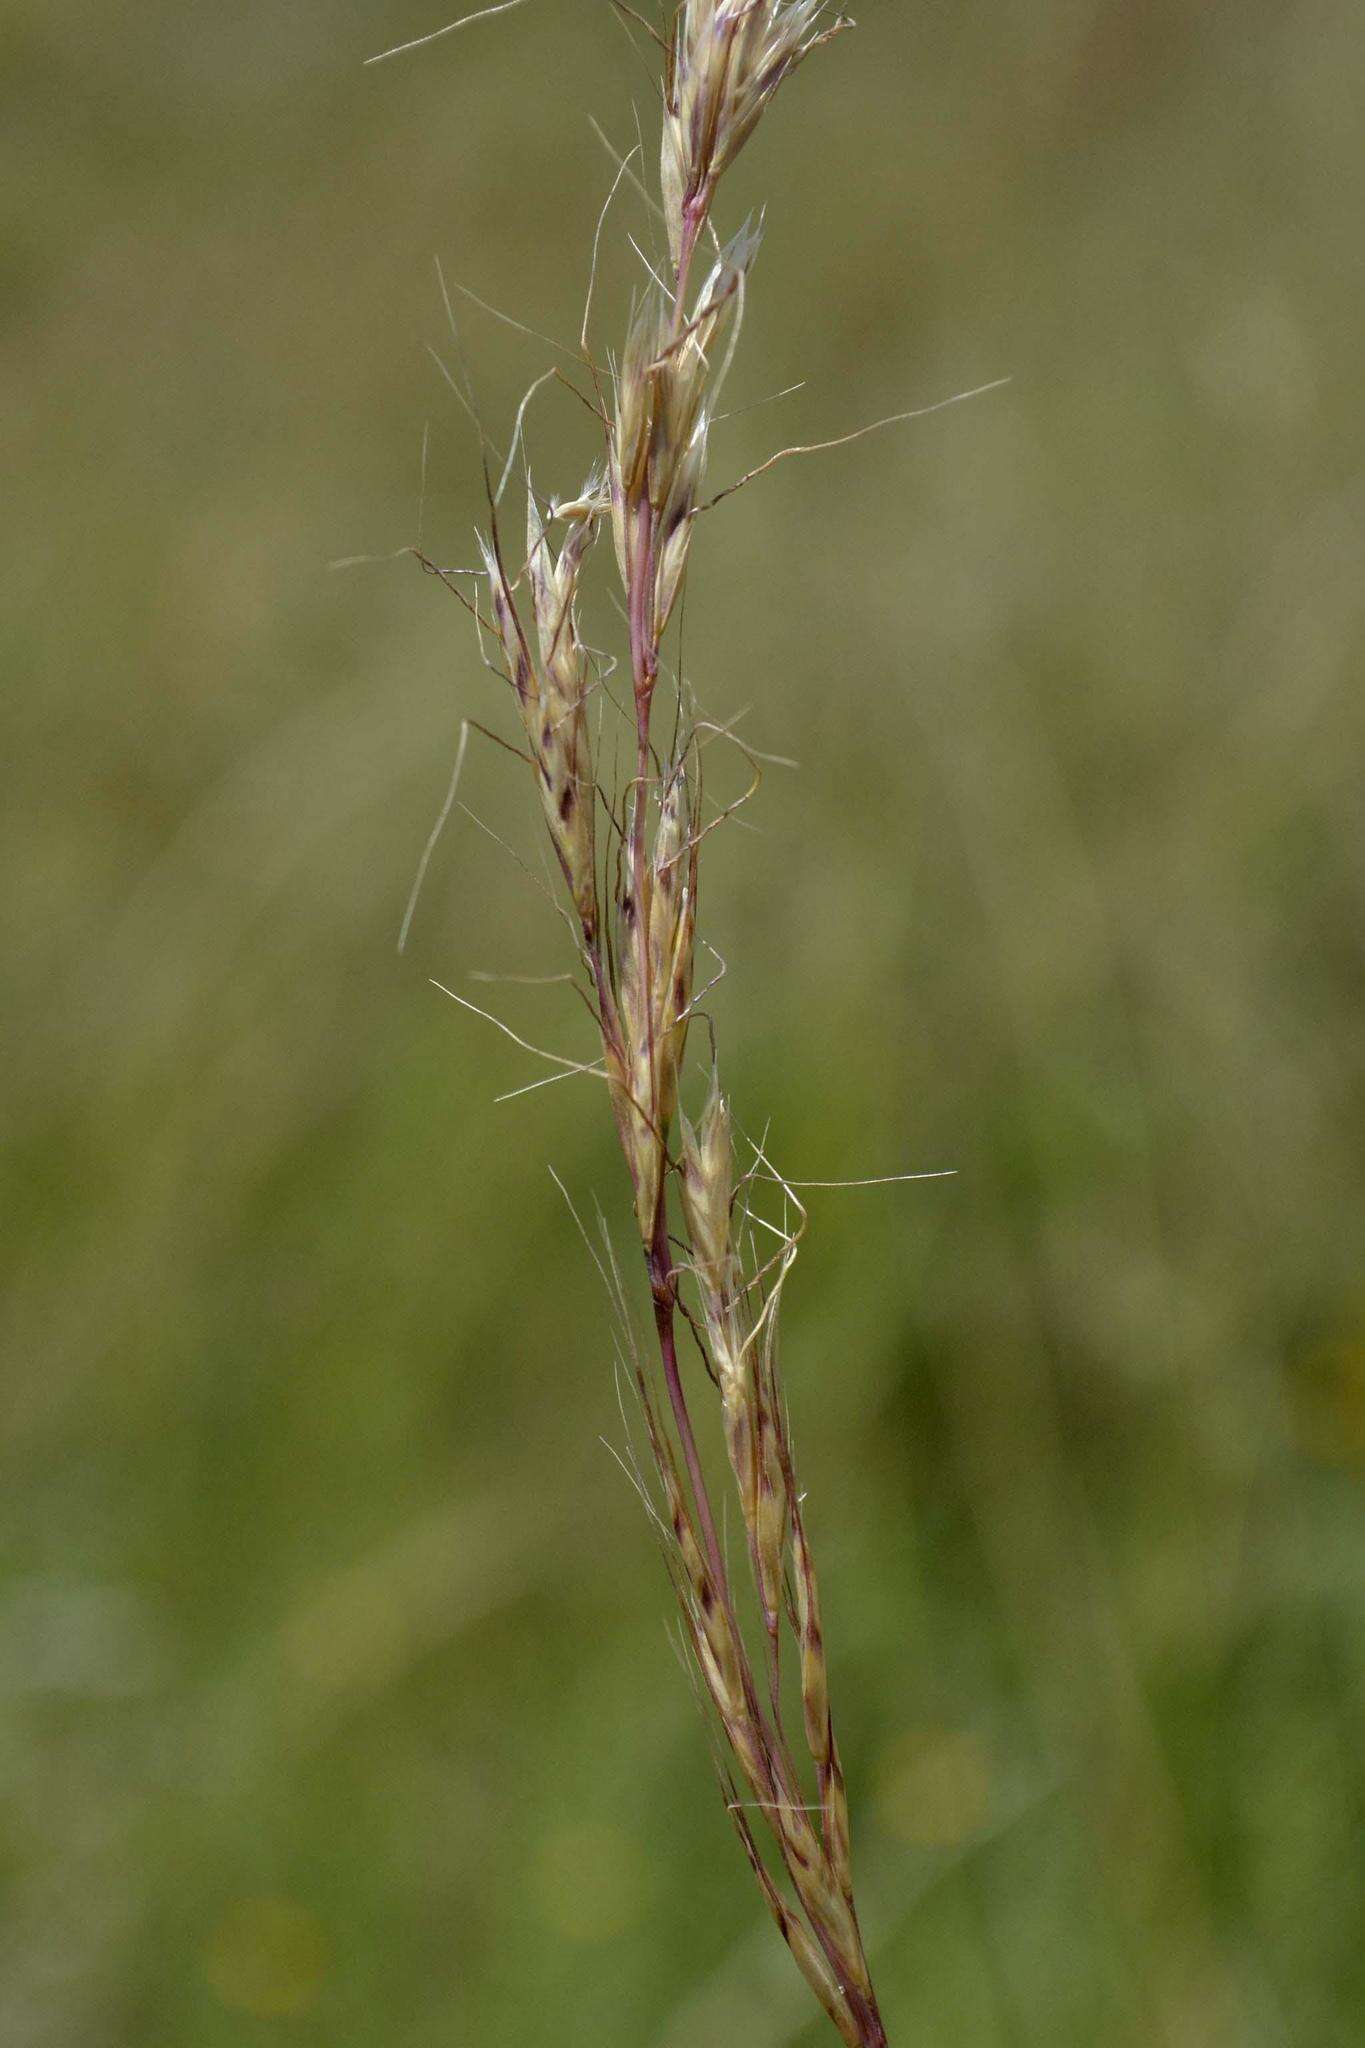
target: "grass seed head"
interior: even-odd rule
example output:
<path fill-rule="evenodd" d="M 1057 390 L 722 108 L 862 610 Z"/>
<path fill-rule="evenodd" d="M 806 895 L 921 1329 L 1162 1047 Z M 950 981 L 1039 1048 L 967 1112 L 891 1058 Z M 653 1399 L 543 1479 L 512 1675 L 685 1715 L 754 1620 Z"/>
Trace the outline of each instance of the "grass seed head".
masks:
<path fill-rule="evenodd" d="M 801 1969 L 850 2048 L 887 2048 L 852 1904 L 846 1797 L 832 1726 L 818 1592 L 793 1476 L 777 1350 L 777 1309 L 795 1238 L 752 1272 L 734 1220 L 736 1173 L 730 1110 L 715 1078 L 696 1127 L 679 1116 L 679 1090 L 693 996 L 697 909 L 699 774 L 681 677 L 672 744 L 661 743 L 653 711 L 667 629 L 683 588 L 703 496 L 711 427 L 738 339 L 759 232 L 750 224 L 722 248 L 710 219 L 717 186 L 788 74 L 844 25 L 826 0 L 676 0 L 667 44 L 661 184 L 673 273 L 650 278 L 634 307 L 613 374 L 603 471 L 546 514 L 528 486 L 525 563 L 511 576 L 496 522 L 482 546 L 492 632 L 518 705 L 552 843 L 577 913 L 609 1086 L 646 1259 L 669 1406 L 657 1405 L 642 1367 L 637 1378 L 661 1492 L 658 1519 L 688 1645 L 733 1762 L 722 1767 L 736 1824 L 763 1893 Z M 634 769 L 623 804 L 606 806 L 618 837 L 609 921 L 599 919 L 594 770 L 588 708 L 595 672 L 577 621 L 583 565 L 609 511 L 623 591 L 634 695 Z M 680 1370 L 676 1336 L 681 1277 L 689 1268 L 700 1300 L 693 1326 L 719 1388 L 723 1428 L 763 1630 L 741 1618 Z M 820 1798 L 810 1806 L 784 1707 L 784 1629 L 797 1657 L 802 1725 Z M 702 283 L 694 260 L 705 236 L 717 252 Z M 754 1823 L 734 1798 L 730 1772 L 752 1795 Z M 771 1870 L 756 1846 L 755 1828 L 768 1832 Z M 682 1216 L 676 1216 L 669 1183 L 676 1173 Z"/>

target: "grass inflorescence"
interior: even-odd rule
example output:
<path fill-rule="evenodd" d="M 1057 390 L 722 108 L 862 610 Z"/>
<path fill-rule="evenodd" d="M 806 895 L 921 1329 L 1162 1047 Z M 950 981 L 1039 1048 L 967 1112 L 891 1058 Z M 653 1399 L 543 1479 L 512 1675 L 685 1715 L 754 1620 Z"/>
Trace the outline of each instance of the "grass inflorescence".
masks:
<path fill-rule="evenodd" d="M 820 0 L 682 0 L 660 31 L 620 7 L 659 46 L 662 132 L 656 208 L 664 231 L 617 348 L 599 362 L 584 318 L 581 359 L 603 431 L 602 459 L 572 495 L 542 496 L 523 454 L 526 520 L 509 521 L 502 508 L 524 434 L 524 410 L 480 539 L 482 573 L 461 595 L 477 622 L 482 648 L 513 696 L 598 1034 L 605 1079 L 624 1158 L 650 1294 L 658 1359 L 633 1367 L 654 1474 L 654 1521 L 664 1541 L 688 1650 L 715 1723 L 727 1806 L 766 1903 L 809 1985 L 851 2048 L 886 2042 L 855 1909 L 847 1795 L 832 1716 L 820 1596 L 780 1377 L 779 1308 L 803 1221 L 799 1200 L 756 1145 L 743 1173 L 711 1036 L 704 1103 L 691 1121 L 681 1108 L 688 1045 L 700 1017 L 697 920 L 703 842 L 720 818 L 705 819 L 702 757 L 721 732 L 699 716 L 685 675 L 669 683 L 664 647 L 680 605 L 705 496 L 710 436 L 739 334 L 760 234 L 751 222 L 724 239 L 713 218 L 721 183 L 786 80 L 849 24 Z M 609 788 L 595 756 L 593 707 L 608 678 L 581 627 L 585 568 L 609 535 L 628 642 L 628 779 Z M 684 1325 L 704 1356 L 706 1398 L 717 1397 L 751 1584 L 742 1590 L 727 1554 L 678 1353 Z M 780 1221 L 763 1215 L 757 1189 L 783 1190 Z"/>

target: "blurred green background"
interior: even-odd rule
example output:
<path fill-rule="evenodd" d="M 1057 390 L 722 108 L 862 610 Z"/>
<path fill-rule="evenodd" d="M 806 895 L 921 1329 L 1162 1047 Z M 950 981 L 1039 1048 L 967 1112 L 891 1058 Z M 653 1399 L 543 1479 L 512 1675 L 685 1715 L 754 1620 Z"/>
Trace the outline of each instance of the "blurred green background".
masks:
<path fill-rule="evenodd" d="M 0 12 L 3 367 L 11 448 L 4 564 L 6 1155 L 0 1738 L 0 2037 L 8 2048 L 404 2048 L 553 2041 L 561 2048 L 813 2048 L 823 2038 L 729 1838 L 695 1709 L 665 1636 L 669 1595 L 635 1500 L 598 1439 L 619 1440 L 608 1304 L 546 1167 L 630 1242 L 604 1104 L 579 1082 L 496 1107 L 538 1069 L 427 983 L 562 969 L 564 936 L 521 870 L 465 817 L 441 841 L 404 960 L 394 939 L 464 715 L 503 716 L 453 602 L 407 562 L 329 574 L 327 562 L 412 541 L 429 426 L 423 537 L 445 561 L 467 561 L 481 498 L 474 441 L 425 349 L 445 334 L 432 261 L 532 327 L 572 340 L 608 162 L 587 115 L 625 145 L 649 81 L 604 3 L 546 0 L 376 70 L 362 58 L 443 18 L 407 0 L 114 8 L 8 0 Z M 732 967 L 715 1007 L 737 1109 L 801 1178 L 957 1167 L 954 1182 L 818 1197 L 786 1320 L 791 1405 L 820 1556 L 870 1938 L 894 2048 L 1347 2048 L 1365 2038 L 1362 1110 L 1362 122 L 1365 28 L 1347 0 L 1021 0 L 869 5 L 862 26 L 794 85 L 735 176 L 724 218 L 771 203 L 732 404 L 808 386 L 719 430 L 717 482 L 770 451 L 1008 374 L 1007 391 L 769 477 L 708 523 L 689 599 L 690 665 L 706 705 L 800 762 L 713 851 L 706 928 Z M 495 439 L 548 350 L 465 307 L 463 335 Z M 476 746 L 463 793 L 482 818 L 539 863 L 531 793 L 504 755 Z M 592 421 L 561 393 L 530 417 L 538 480 L 571 487 L 592 455 Z M 582 1050 L 586 1023 L 562 988 L 481 992 L 539 1042 Z M 601 333 L 620 323 L 643 214 L 624 200 L 607 241 Z"/>

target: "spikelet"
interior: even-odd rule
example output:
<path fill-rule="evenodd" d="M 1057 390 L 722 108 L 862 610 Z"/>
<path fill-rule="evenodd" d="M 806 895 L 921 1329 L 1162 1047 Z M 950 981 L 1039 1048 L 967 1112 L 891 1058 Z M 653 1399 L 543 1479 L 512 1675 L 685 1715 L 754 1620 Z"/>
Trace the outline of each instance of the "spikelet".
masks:
<path fill-rule="evenodd" d="M 684 578 L 706 465 L 711 427 L 738 331 L 745 281 L 759 246 L 758 230 L 750 225 L 732 240 L 712 269 L 680 334 L 673 332 L 672 311 L 654 289 L 637 306 L 616 380 L 616 408 L 609 453 L 609 481 L 618 564 L 628 590 L 644 582 L 650 593 L 650 636 L 656 646 L 666 630 Z M 727 353 L 717 359 L 723 340 Z"/>
<path fill-rule="evenodd" d="M 651 1450 L 663 1490 L 668 1532 L 673 1546 L 673 1569 L 695 1654 L 714 1705 L 727 1729 L 746 1717 L 746 1704 L 734 1625 L 702 1551 L 685 1498 L 674 1452 L 646 1398 L 643 1403 Z"/>
<path fill-rule="evenodd" d="M 673 262 L 684 263 L 718 182 L 748 141 L 776 90 L 807 55 L 851 24 L 841 17 L 828 21 L 828 0 L 682 0 L 676 11 L 665 76 L 665 114 L 661 166 L 661 188 Z"/>
<path fill-rule="evenodd" d="M 774 1405 L 771 1388 L 759 1380 L 754 1401 L 756 1419 L 752 1485 L 751 1535 L 758 1586 L 766 1628 L 775 1636 L 780 1618 L 790 1501 L 781 1443 L 781 1422 Z"/>
<path fill-rule="evenodd" d="M 615 380 L 616 406 L 609 448 L 609 475 L 615 544 L 622 583 L 628 591 L 635 587 L 635 579 L 647 557 L 650 453 L 655 439 L 655 363 L 667 339 L 667 318 L 661 295 L 651 292 L 638 304 L 630 325 L 623 355 Z"/>
<path fill-rule="evenodd" d="M 595 794 L 587 713 L 590 678 L 588 658 L 579 636 L 576 614 L 578 577 L 596 530 L 593 515 L 575 521 L 556 561 L 541 516 L 528 485 L 527 576 L 530 585 L 536 637 L 534 646 L 524 627 L 494 545 L 480 538 L 485 569 L 489 579 L 493 619 L 516 694 L 533 761 L 547 826 L 588 944 L 596 939 L 598 913 L 595 841 Z M 591 481 L 582 498 L 591 504 Z"/>
<path fill-rule="evenodd" d="M 787 1906 L 763 1861 L 752 1830 L 740 1806 L 732 1797 L 728 1805 L 749 1863 L 778 1928 L 812 1990 L 850 2048 L 865 2048 L 866 2040 L 830 1962 L 799 1916 Z"/>
<path fill-rule="evenodd" d="M 733 1150 L 728 1106 L 713 1075 L 709 1099 L 695 1129 L 684 1116 L 681 1123 L 680 1191 L 709 1346 L 723 1402 L 727 1449 L 739 1489 L 746 1530 L 754 1530 L 759 1510 L 759 1432 L 752 1344 L 745 1320 L 745 1308 L 737 1284 L 738 1264 L 732 1240 Z"/>
<path fill-rule="evenodd" d="M 697 852 L 686 769 L 678 763 L 663 794 L 651 855 L 644 869 L 642 899 L 637 902 L 634 876 L 624 877 L 617 908 L 617 1012 L 622 1043 L 618 1054 L 608 1046 L 608 1073 L 635 1189 L 637 1218 L 646 1248 L 653 1244 L 670 1129 L 677 1109 L 679 1076 L 686 1044 L 694 960 Z"/>
<path fill-rule="evenodd" d="M 828 1678 L 817 1581 L 799 1508 L 793 1510 L 793 1577 L 795 1584 L 803 1714 L 806 1737 L 821 1789 L 823 1838 L 831 1869 L 845 1900 L 852 1901 L 851 1847 L 846 1792 L 830 1712 Z"/>
<path fill-rule="evenodd" d="M 680 1189 L 692 1247 L 694 1268 L 706 1302 L 724 1303 L 733 1289 L 735 1260 L 731 1240 L 731 1210 L 733 1198 L 733 1150 L 729 1106 L 721 1092 L 717 1076 L 713 1076 L 706 1107 L 696 1129 L 683 1117 Z"/>
<path fill-rule="evenodd" d="M 595 520 L 589 516 L 575 521 L 556 561 L 542 519 L 528 486 L 527 568 L 533 596 L 541 658 L 541 691 L 534 733 L 527 722 L 538 765 L 541 794 L 547 820 L 586 933 L 595 933 L 597 898 L 595 851 L 595 795 L 587 714 L 590 678 L 588 657 L 580 639 L 576 614 L 578 578 L 595 533 Z M 581 498 L 590 500 L 593 486 L 590 481 Z"/>

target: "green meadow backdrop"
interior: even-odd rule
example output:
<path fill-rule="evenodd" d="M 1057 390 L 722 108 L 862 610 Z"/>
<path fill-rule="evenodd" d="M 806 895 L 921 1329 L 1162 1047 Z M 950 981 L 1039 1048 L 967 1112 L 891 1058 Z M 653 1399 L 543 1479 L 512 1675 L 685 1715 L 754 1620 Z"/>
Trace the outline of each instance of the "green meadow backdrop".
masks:
<path fill-rule="evenodd" d="M 470 983 L 561 970 L 565 936 L 518 862 L 461 813 L 440 842 L 402 959 L 397 930 L 465 717 L 504 716 L 454 603 L 410 562 L 328 569 L 414 541 L 464 564 L 482 501 L 475 440 L 427 349 L 450 349 L 434 266 L 546 335 L 573 340 L 609 161 L 588 116 L 623 148 L 654 121 L 647 75 L 603 0 L 544 0 L 376 69 L 362 59 L 457 12 L 455 0 L 116 6 L 9 0 L 0 9 L 0 365 L 6 397 L 0 937 L 6 1013 L 0 1653 L 0 2037 L 11 2048 L 814 2048 L 823 2038 L 730 1839 L 641 1510 L 601 1440 L 621 1446 L 609 1304 L 548 1169 L 630 1243 L 608 1119 L 586 1080 L 497 1104 L 541 1070 L 429 986 L 435 976 L 560 1051 L 586 1049 L 586 1021 L 565 990 Z M 894 2048 L 1355 2048 L 1365 2028 L 1365 1517 L 1362 552 L 1362 20 L 1346 0 L 867 0 L 860 25 L 792 86 L 735 177 L 726 218 L 769 208 L 732 403 L 744 409 L 716 437 L 718 483 L 770 452 L 1008 375 L 1007 390 L 769 476 L 706 522 L 688 600 L 689 667 L 707 707 L 801 768 L 770 771 L 750 822 L 713 842 L 704 928 L 731 968 L 713 1003 L 738 1113 L 794 1176 L 818 1180 L 954 1167 L 956 1180 L 812 1198 L 812 1232 L 788 1297 L 786 1369 L 822 1574 L 870 1940 Z M 460 301 L 461 338 L 495 440 L 550 350 Z M 469 808 L 539 871 L 531 793 L 508 757 L 477 743 L 463 785 Z M 571 486 L 593 453 L 589 415 L 547 392 L 529 419 L 538 480 Z M 634 280 L 619 236 L 602 270 L 602 334 L 615 332 Z"/>

